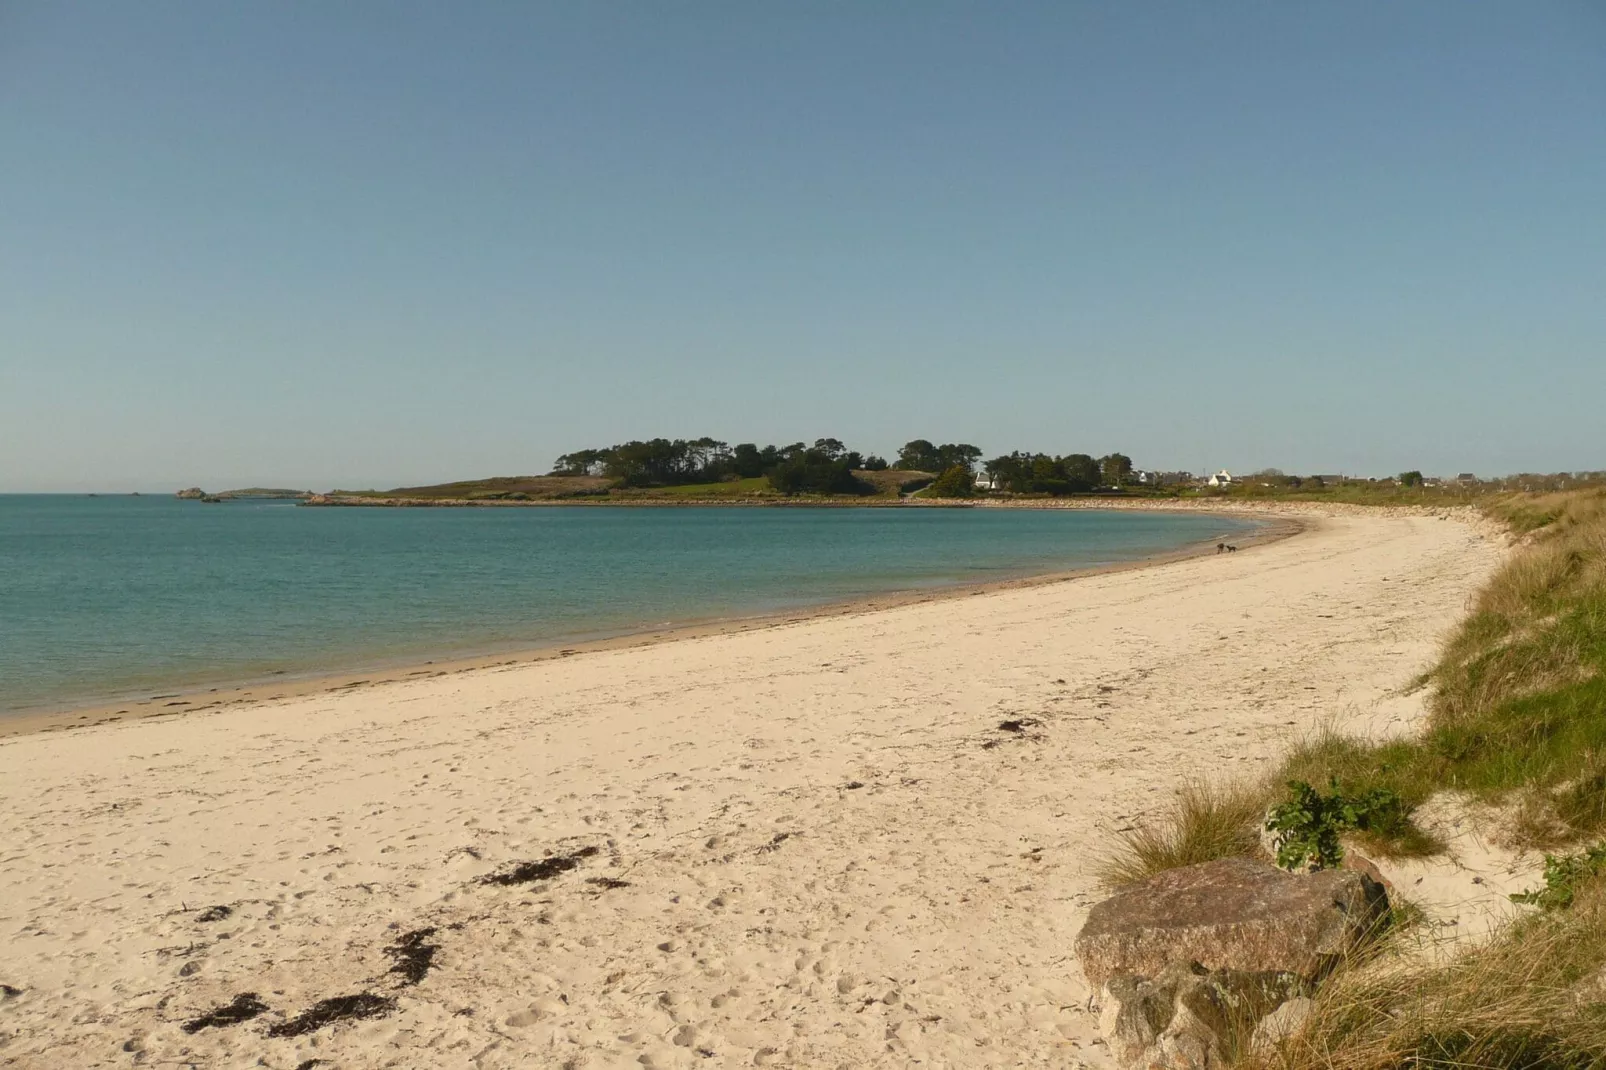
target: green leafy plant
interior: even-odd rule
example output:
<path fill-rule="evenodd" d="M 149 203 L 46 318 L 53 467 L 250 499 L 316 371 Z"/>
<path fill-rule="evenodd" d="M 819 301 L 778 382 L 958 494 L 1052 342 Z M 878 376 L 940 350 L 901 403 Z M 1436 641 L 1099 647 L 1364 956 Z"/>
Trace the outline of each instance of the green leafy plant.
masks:
<path fill-rule="evenodd" d="M 1266 830 L 1275 832 L 1274 845 L 1278 866 L 1291 870 L 1307 867 L 1317 870 L 1336 867 L 1345 856 L 1339 834 L 1350 831 L 1389 833 L 1404 827 L 1408 820 L 1408 810 L 1398 794 L 1388 788 L 1375 788 L 1351 797 L 1343 795 L 1336 780 L 1329 781 L 1329 794 L 1323 795 L 1305 781 L 1289 781 L 1290 798 L 1272 808 L 1266 822 Z"/>
<path fill-rule="evenodd" d="M 1572 905 L 1578 887 L 1583 881 L 1606 873 L 1606 841 L 1576 853 L 1561 856 L 1545 854 L 1543 874 L 1544 887 L 1511 894 L 1510 899 L 1514 902 L 1538 906 L 1544 910 L 1564 909 Z"/>

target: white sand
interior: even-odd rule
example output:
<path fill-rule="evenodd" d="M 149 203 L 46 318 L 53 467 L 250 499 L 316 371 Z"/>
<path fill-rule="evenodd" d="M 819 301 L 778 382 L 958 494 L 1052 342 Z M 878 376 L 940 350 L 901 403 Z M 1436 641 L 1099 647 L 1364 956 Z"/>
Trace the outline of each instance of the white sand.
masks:
<path fill-rule="evenodd" d="M 0 1001 L 0 1064 L 19 1067 L 325 1067 L 1056 1066 L 1105 1063 L 1071 942 L 1097 893 L 1094 864 L 1116 830 L 1157 807 L 1185 775 L 1254 775 L 1323 718 L 1399 730 L 1420 716 L 1420 697 L 1400 695 L 1503 550 L 1457 519 L 1378 513 L 1335 513 L 1306 534 L 1241 553 L 777 627 L 147 721 L 0 740 L 0 981 L 22 991 Z M 398 999 L 394 1015 L 277 1040 L 264 1032 L 323 998 L 367 990 Z M 387 973 L 386 944 L 420 926 L 438 926 L 436 968 L 414 987 Z M 543 884 L 499 888 L 474 881 L 511 863 L 584 847 L 599 853 Z M 272 1009 L 252 1022 L 185 1034 L 180 1024 L 247 991 Z M 999 730 L 1001 719 L 1040 718 L 1025 734 Z M 215 904 L 233 908 L 224 921 L 199 920 Z"/>

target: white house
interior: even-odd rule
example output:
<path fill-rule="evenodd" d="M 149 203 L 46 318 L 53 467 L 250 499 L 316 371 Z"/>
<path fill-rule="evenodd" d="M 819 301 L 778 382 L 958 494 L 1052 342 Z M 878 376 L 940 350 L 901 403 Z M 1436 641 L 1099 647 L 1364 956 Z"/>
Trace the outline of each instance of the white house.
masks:
<path fill-rule="evenodd" d="M 984 472 L 976 474 L 974 485 L 977 490 L 991 491 L 998 488 L 1002 481 L 996 479 L 992 476 Z"/>
<path fill-rule="evenodd" d="M 1224 469 L 1209 477 L 1207 481 L 1207 486 L 1216 487 L 1231 486 L 1233 483 L 1233 478 L 1227 470 Z"/>

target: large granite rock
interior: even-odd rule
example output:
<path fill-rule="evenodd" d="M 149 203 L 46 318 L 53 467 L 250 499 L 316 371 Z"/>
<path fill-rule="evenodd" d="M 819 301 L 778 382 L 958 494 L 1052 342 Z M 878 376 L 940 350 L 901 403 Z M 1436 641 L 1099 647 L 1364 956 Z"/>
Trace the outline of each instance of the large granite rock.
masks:
<path fill-rule="evenodd" d="M 1247 858 L 1229 858 L 1168 871 L 1122 890 L 1093 908 L 1074 946 L 1090 984 L 1098 988 L 1120 971 L 1154 979 L 1171 966 L 1198 963 L 1209 970 L 1286 971 L 1314 981 L 1383 928 L 1389 903 L 1382 887 L 1361 872 L 1333 870 L 1296 876 Z"/>
<path fill-rule="evenodd" d="M 1236 1055 L 1248 1047 L 1259 1023 L 1287 1001 L 1301 999 L 1309 990 L 1309 983 L 1295 973 L 1274 971 L 1207 970 L 1198 964 L 1169 966 L 1159 977 L 1148 979 L 1123 972 L 1113 975 L 1102 988 L 1100 1029 L 1112 1053 L 1123 1066 L 1154 1070 L 1212 1070 L 1230 1065 Z"/>

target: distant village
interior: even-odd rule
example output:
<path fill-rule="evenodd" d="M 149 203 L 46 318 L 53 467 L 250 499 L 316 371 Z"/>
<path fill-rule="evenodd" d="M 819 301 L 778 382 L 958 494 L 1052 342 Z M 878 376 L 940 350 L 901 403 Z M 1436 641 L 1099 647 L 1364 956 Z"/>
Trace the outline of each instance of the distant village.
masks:
<path fill-rule="evenodd" d="M 1455 489 L 1470 491 L 1555 491 L 1606 484 L 1606 471 L 1587 471 L 1552 473 L 1529 473 L 1483 478 L 1472 472 L 1460 472 L 1452 476 L 1426 475 L 1417 470 L 1384 477 L 1336 473 L 1291 475 L 1274 468 L 1238 475 L 1224 468 L 1204 476 L 1192 472 L 1133 469 L 1123 481 L 1123 485 L 1157 490 L 1228 491 L 1258 488 L 1293 490 L 1317 490 L 1339 487 L 1382 489 L 1394 488 Z M 975 485 L 978 492 L 1004 491 L 1004 481 L 994 473 L 984 470 L 976 474 Z"/>

